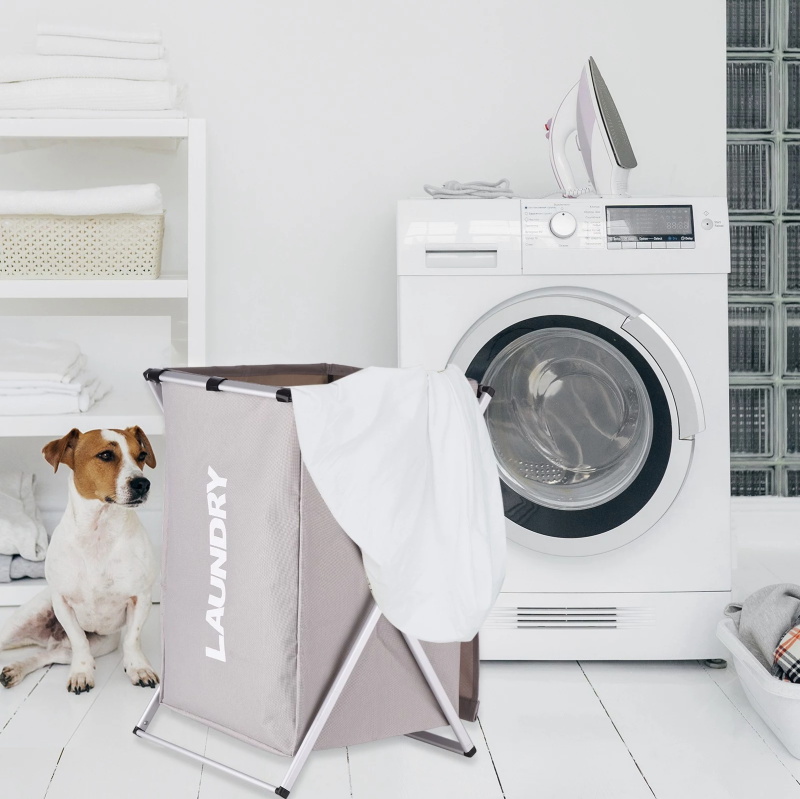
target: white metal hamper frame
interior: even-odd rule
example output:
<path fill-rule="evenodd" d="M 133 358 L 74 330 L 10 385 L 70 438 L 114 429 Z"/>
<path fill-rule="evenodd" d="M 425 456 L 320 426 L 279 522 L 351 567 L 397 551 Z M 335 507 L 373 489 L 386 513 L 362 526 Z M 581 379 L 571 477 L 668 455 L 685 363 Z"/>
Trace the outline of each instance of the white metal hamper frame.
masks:
<path fill-rule="evenodd" d="M 280 784 L 276 786 L 147 732 L 148 727 L 159 709 L 162 689 L 160 685 L 133 730 L 134 735 L 164 747 L 283 797 L 288 796 L 327 721 L 382 614 L 374 600 L 356 639 L 349 651 L 298 749 L 293 757 L 289 768 Z M 407 733 L 408 737 L 469 757 L 476 753 L 476 749 L 420 642 L 400 631 L 457 740 L 426 731 Z M 144 375 L 163 412 L 162 382 L 204 387 L 208 390 L 244 394 L 274 399 L 283 402 L 291 402 L 291 389 L 287 387 L 274 387 L 165 369 L 148 369 Z M 495 391 L 487 386 L 479 386 L 478 393 L 479 407 L 484 414 Z"/>

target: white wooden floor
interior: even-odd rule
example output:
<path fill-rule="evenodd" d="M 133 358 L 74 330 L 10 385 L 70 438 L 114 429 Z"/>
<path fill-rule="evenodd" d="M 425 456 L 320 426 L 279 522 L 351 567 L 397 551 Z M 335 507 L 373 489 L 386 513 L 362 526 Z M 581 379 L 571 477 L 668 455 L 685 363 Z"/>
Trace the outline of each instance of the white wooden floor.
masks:
<path fill-rule="evenodd" d="M 800 761 L 793 759 L 748 705 L 732 668 L 717 672 L 694 662 L 647 663 L 542 662 L 482 664 L 480 722 L 467 726 L 479 752 L 470 760 L 403 738 L 313 754 L 293 791 L 292 797 L 343 799 L 450 799 L 557 799 L 751 799 L 768 796 L 800 799 Z M 123 673 L 119 651 L 99 659 L 96 690 L 76 697 L 65 692 L 67 666 L 55 666 L 30 676 L 17 688 L 0 691 L 0 798 L 13 799 L 233 799 L 264 796 L 263 792 L 136 738 L 130 733 L 152 692 L 132 687 Z M 275 783 L 283 775 L 288 763 L 163 709 L 150 729 L 180 744 Z M 800 582 L 800 553 L 742 551 L 735 583 L 737 595 L 744 596 L 760 585 L 784 581 Z M 148 622 L 143 646 L 153 662 L 158 662 L 159 635 L 156 611 Z M 11 662 L 13 653 L 2 653 L 0 663 Z M 0 608 L 0 621 L 11 611 Z"/>

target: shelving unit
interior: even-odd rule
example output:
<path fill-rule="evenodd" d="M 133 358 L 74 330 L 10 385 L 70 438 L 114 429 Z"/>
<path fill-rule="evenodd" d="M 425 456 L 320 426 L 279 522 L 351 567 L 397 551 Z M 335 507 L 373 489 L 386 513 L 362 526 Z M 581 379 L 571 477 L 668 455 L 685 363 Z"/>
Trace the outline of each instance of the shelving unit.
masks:
<path fill-rule="evenodd" d="M 0 144 L 15 140 L 112 140 L 117 145 L 140 144 L 143 139 L 173 140 L 176 154 L 186 149 L 186 268 L 179 273 L 169 272 L 156 280 L 0 280 L 0 327 L 18 314 L 13 307 L 23 305 L 26 309 L 19 316 L 41 320 L 35 324 L 47 333 L 54 316 L 70 317 L 74 322 L 64 324 L 84 349 L 85 324 L 114 318 L 131 329 L 142 329 L 142 349 L 148 353 L 157 352 L 155 335 L 166 336 L 175 351 L 177 324 L 164 319 L 164 314 L 143 313 L 143 304 L 162 301 L 177 302 L 181 318 L 185 318 L 185 361 L 193 365 L 206 364 L 205 290 L 206 182 L 205 120 L 181 118 L 137 119 L 83 119 L 37 118 L 33 119 L 0 119 Z M 14 438 L 58 437 L 71 429 L 120 428 L 138 424 L 151 436 L 163 435 L 164 421 L 143 380 L 134 356 L 115 359 L 110 380 L 113 390 L 84 414 L 0 416 L 0 470 L 5 469 L 2 441 Z M 43 580 L 25 580 L 0 585 L 0 605 L 16 605 L 27 600 L 42 588 Z M 93 343 L 98 352 L 107 352 L 115 343 L 115 325 L 111 323 L 108 340 Z M 91 371 L 109 370 L 110 355 L 104 364 L 100 356 L 94 359 L 88 347 Z M 149 510 L 148 526 L 152 531 L 160 528 L 160 513 Z M 167 358 L 162 365 L 181 365 L 184 358 Z M 35 313 L 28 312 L 41 301 L 43 310 Z M 133 328 L 133 316 L 141 320 L 140 328 Z M 2 158 L 0 154 L 0 184 L 2 188 Z M 125 159 L 125 149 L 119 149 L 119 158 Z M 145 367 L 162 364 L 148 361 Z"/>

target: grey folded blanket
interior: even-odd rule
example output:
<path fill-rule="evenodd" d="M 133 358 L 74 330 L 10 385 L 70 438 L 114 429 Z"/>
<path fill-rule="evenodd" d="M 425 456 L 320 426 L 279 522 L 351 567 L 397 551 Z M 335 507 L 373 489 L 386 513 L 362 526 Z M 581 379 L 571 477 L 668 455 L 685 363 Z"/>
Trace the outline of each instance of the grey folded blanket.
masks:
<path fill-rule="evenodd" d="M 19 579 L 27 577 L 34 578 L 43 578 L 45 575 L 45 561 L 32 561 L 17 555 L 0 555 L 0 583 L 7 583 L 13 580 Z"/>
<path fill-rule="evenodd" d="M 517 196 L 510 190 L 510 180 L 502 179 L 494 183 L 490 182 L 476 181 L 461 184 L 457 181 L 448 181 L 442 186 L 424 185 L 424 190 L 435 199 L 464 199 L 475 198 L 480 199 L 511 198 Z"/>
<path fill-rule="evenodd" d="M 772 675 L 780 676 L 781 672 L 780 668 L 774 665 L 774 656 L 777 645 L 787 630 L 800 623 L 800 585 L 786 583 L 767 586 L 756 591 L 740 604 L 729 604 L 724 613 L 736 622 L 740 639 Z"/>

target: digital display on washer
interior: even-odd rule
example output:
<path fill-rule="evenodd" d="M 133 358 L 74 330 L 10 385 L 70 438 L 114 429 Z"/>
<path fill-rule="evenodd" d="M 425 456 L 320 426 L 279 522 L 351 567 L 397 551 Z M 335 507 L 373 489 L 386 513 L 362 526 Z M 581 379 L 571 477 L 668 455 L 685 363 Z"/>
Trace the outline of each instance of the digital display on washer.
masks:
<path fill-rule="evenodd" d="M 694 241 L 694 233 L 692 213 L 692 206 L 606 206 L 607 237 L 609 242 L 647 242 L 662 241 L 669 242 Z"/>

